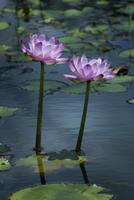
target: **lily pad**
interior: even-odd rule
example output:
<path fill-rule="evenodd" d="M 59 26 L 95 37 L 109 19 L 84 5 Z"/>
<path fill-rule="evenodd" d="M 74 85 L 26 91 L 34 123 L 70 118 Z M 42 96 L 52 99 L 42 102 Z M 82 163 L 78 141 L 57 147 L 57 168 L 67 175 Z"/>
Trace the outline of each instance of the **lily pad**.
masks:
<path fill-rule="evenodd" d="M 63 0 L 63 2 L 68 3 L 80 3 L 82 1 L 80 0 Z"/>
<path fill-rule="evenodd" d="M 45 80 L 44 90 L 47 92 L 52 92 L 60 90 L 61 88 L 66 86 L 67 84 L 63 82 L 54 80 L 47 80 L 46 82 Z M 22 85 L 22 88 L 27 90 L 30 91 L 38 91 L 39 89 L 39 81 L 30 81 L 26 83 L 25 83 L 23 87 Z"/>
<path fill-rule="evenodd" d="M 126 21 L 120 24 L 115 25 L 113 26 L 117 29 L 120 29 L 126 31 L 134 31 L 134 20 L 130 20 L 132 21 Z"/>
<path fill-rule="evenodd" d="M 128 49 L 123 51 L 119 54 L 121 57 L 130 57 L 134 58 L 134 49 Z"/>
<path fill-rule="evenodd" d="M 9 170 L 11 167 L 11 165 L 9 161 L 7 160 L 9 159 L 4 158 L 6 157 L 0 156 L 0 172 L 3 171 Z"/>
<path fill-rule="evenodd" d="M 124 8 L 119 9 L 119 12 L 127 14 L 132 15 L 134 14 L 134 4 L 130 4 L 128 5 Z"/>
<path fill-rule="evenodd" d="M 123 84 L 134 80 L 134 76 L 125 75 L 123 76 L 118 76 L 113 79 L 106 81 L 102 82 L 96 81 L 91 82 L 91 92 L 116 92 L 114 93 L 119 92 L 125 92 L 126 90 L 126 86 Z M 75 94 L 81 94 L 85 93 L 86 85 L 87 84 L 81 83 L 76 83 L 78 84 L 69 85 L 65 87 L 61 88 L 61 91 L 66 93 Z"/>
<path fill-rule="evenodd" d="M 0 54 L 5 54 L 11 47 L 7 45 L 1 44 L 0 45 Z"/>
<path fill-rule="evenodd" d="M 13 115 L 20 109 L 15 107 L 13 108 L 14 107 L 0 106 L 0 107 L 0 117 L 8 117 Z"/>
<path fill-rule="evenodd" d="M 134 97 L 128 100 L 126 101 L 129 102 L 127 103 L 134 104 Z"/>
<path fill-rule="evenodd" d="M 5 153 L 9 151 L 10 151 L 10 147 L 4 144 L 0 143 L 0 153 Z"/>
<path fill-rule="evenodd" d="M 22 26 L 18 26 L 20 27 L 17 27 L 17 32 L 18 34 L 22 34 L 25 30 L 26 29 Z"/>
<path fill-rule="evenodd" d="M 67 9 L 69 10 L 65 10 L 65 12 L 64 12 L 66 17 L 71 17 L 80 16 L 82 12 L 80 10 L 76 9 Z"/>
<path fill-rule="evenodd" d="M 6 22 L 0 22 L 0 30 L 3 30 L 8 28 L 9 26 L 10 25 Z"/>
<path fill-rule="evenodd" d="M 55 184 L 41 185 L 24 189 L 17 192 L 12 195 L 9 199 L 12 200 L 18 200 L 16 199 L 23 200 L 49 200 L 61 200 L 59 199 L 66 200 L 94 200 L 108 200 L 112 199 L 112 195 L 108 194 L 104 194 L 104 188 L 101 187 L 96 185 L 95 184 L 90 186 L 83 184 L 66 184 L 63 183 L 59 184 Z"/>

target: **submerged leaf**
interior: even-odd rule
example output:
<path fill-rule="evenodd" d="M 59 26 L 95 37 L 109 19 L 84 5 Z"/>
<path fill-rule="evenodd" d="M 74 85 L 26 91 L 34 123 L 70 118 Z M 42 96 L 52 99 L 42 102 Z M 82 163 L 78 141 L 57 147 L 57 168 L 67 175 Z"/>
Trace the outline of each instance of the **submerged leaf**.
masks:
<path fill-rule="evenodd" d="M 55 184 L 41 185 L 24 189 L 17 192 L 12 195 L 9 199 L 12 200 L 38 200 L 36 199 L 41 200 L 64 200 L 108 200 L 112 199 L 112 195 L 104 193 L 104 188 L 101 187 L 94 184 L 89 186 L 84 184 L 66 184 L 63 183 L 59 184 Z"/>
<path fill-rule="evenodd" d="M 0 106 L 0 117 L 8 117 L 14 115 L 19 109 L 20 108 L 16 108 L 14 107 L 15 108 L 4 106 Z"/>

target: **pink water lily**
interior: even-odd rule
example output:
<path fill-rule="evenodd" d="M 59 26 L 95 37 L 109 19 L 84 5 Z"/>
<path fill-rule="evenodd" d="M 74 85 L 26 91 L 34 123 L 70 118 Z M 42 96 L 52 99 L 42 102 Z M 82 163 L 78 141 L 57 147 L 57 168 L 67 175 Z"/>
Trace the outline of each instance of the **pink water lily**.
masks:
<path fill-rule="evenodd" d="M 41 35 L 34 34 L 32 35 L 30 35 L 28 41 L 28 46 L 26 46 L 23 44 L 21 45 L 21 49 L 24 53 L 33 58 L 33 60 L 35 60 L 39 61 L 43 63 L 50 64 L 61 64 L 66 62 L 68 60 L 65 58 L 61 58 L 62 53 L 64 49 L 65 48 L 63 44 L 59 42 L 59 40 L 54 37 L 48 38 L 48 36 L 47 35 L 39 34 Z"/>
<path fill-rule="evenodd" d="M 76 56 L 73 57 L 69 64 L 70 69 L 72 73 L 70 74 L 64 74 L 65 77 L 71 80 L 77 80 L 81 82 L 83 82 L 97 80 L 100 78 L 109 79 L 114 78 L 115 75 L 114 74 L 110 68 L 110 64 L 106 60 L 100 59 L 102 58 L 88 60 L 84 54 L 82 57 Z"/>

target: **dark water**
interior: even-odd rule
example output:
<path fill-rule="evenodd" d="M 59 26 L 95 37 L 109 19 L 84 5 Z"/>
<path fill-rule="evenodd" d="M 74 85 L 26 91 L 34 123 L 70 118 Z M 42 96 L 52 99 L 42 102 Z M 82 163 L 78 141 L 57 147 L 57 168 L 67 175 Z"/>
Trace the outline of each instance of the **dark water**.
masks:
<path fill-rule="evenodd" d="M 0 119 L 0 142 L 7 144 L 11 147 L 12 161 L 13 166 L 11 170 L 0 173 L 0 200 L 6 200 L 10 194 L 20 189 L 38 184 L 40 184 L 39 174 L 33 172 L 27 167 L 16 167 L 15 162 L 20 158 L 32 154 L 32 147 L 34 146 L 37 108 L 36 109 L 38 93 L 25 91 L 21 87 L 25 81 L 38 79 L 39 75 L 39 68 L 38 63 L 22 60 L 19 54 L 18 39 L 26 37 L 26 34 L 35 32 L 46 33 L 50 35 L 59 37 L 64 36 L 67 30 L 66 26 L 62 26 L 53 24 L 45 24 L 42 19 L 44 9 L 61 10 L 65 10 L 69 8 L 75 8 L 80 9 L 86 6 L 92 6 L 98 10 L 90 15 L 68 19 L 68 26 L 71 30 L 74 26 L 81 28 L 88 23 L 102 22 L 107 23 L 110 27 L 115 23 L 120 23 L 121 21 L 129 19 L 129 15 L 118 13 L 117 9 L 128 5 L 132 2 L 126 1 L 111 1 L 106 5 L 100 5 L 93 1 L 83 1 L 83 3 L 78 5 L 62 3 L 62 1 L 43 1 L 38 5 L 31 4 L 26 1 L 15 1 L 1 0 L 0 4 L 1 8 L 1 21 L 6 21 L 10 24 L 9 28 L 0 32 L 1 44 L 11 45 L 14 53 L 18 52 L 16 57 L 1 55 L 0 68 L 0 105 L 5 105 L 18 107 L 22 109 L 14 116 L 7 118 Z M 114 198 L 118 200 L 134 200 L 134 157 L 133 153 L 134 149 L 134 125 L 133 121 L 134 117 L 134 107 L 125 101 L 134 95 L 134 88 L 133 84 L 127 84 L 127 92 L 117 93 L 95 93 L 90 96 L 89 110 L 87 120 L 83 144 L 83 150 L 89 158 L 94 158 L 94 161 L 85 165 L 90 182 L 106 187 L 110 193 L 114 194 Z M 43 127 L 43 146 L 46 152 L 59 151 L 66 149 L 70 150 L 73 149 L 76 141 L 83 104 L 83 95 L 76 95 L 66 94 L 62 92 L 57 92 L 52 95 L 45 96 Z M 117 30 L 109 33 L 107 39 L 113 49 L 107 52 L 99 51 L 94 55 L 101 55 L 109 59 L 115 65 L 119 65 L 128 66 L 130 75 L 134 72 L 132 62 L 133 58 L 122 58 L 118 55 L 121 50 L 134 47 L 133 36 L 133 32 Z M 70 183 L 83 183 L 82 173 L 79 166 L 69 169 L 64 168 L 45 175 L 47 183 L 57 183 L 61 182 Z M 4 8 L 15 8 L 18 10 L 22 7 L 26 7 L 35 8 L 42 11 L 39 15 L 35 16 L 26 17 L 24 12 L 23 17 L 17 18 L 15 13 L 4 12 Z M 69 70 L 63 65 L 55 67 L 46 67 L 46 74 L 47 79 L 51 79 L 65 81 L 62 74 Z M 26 31 L 21 35 L 17 34 L 16 30 L 19 25 L 25 26 Z M 30 69 L 23 73 L 26 68 Z M 91 52 L 84 52 L 88 55 Z M 61 19 L 64 23 L 65 18 Z M 68 52 L 64 54 L 67 56 Z"/>

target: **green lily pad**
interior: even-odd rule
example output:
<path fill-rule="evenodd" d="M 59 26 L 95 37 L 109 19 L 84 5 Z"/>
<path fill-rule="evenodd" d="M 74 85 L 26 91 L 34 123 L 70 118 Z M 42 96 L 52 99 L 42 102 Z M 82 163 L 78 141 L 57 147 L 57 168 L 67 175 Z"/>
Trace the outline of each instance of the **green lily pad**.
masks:
<path fill-rule="evenodd" d="M 9 26 L 10 25 L 6 22 L 0 22 L 0 30 L 3 30 L 8 28 Z"/>
<path fill-rule="evenodd" d="M 28 2 L 32 4 L 39 5 L 40 4 L 40 0 L 28 0 Z"/>
<path fill-rule="evenodd" d="M 72 168 L 88 160 L 87 159 L 85 156 L 79 156 L 77 157 L 79 158 L 74 160 L 67 157 L 63 159 L 59 158 L 59 154 L 57 158 L 56 159 L 52 159 L 52 155 L 33 155 L 31 156 L 27 156 L 29 157 L 22 158 L 16 162 L 16 165 L 19 166 L 31 167 L 34 171 L 36 173 L 41 172 L 45 172 L 49 173 L 53 171 L 58 170 L 62 168 Z M 44 166 L 39 169 L 40 165 L 39 163 L 41 163 L 42 166 Z"/>
<path fill-rule="evenodd" d="M 134 20 L 128 21 L 130 20 L 123 22 L 123 23 L 112 26 L 115 27 L 116 29 L 120 29 L 126 31 L 134 31 Z"/>
<path fill-rule="evenodd" d="M 134 49 L 128 49 L 123 51 L 119 54 L 121 57 L 130 57 L 134 58 Z"/>
<path fill-rule="evenodd" d="M 55 19 L 60 16 L 63 15 L 63 11 L 59 10 L 45 10 L 43 13 L 45 17 L 46 18 L 50 18 Z"/>
<path fill-rule="evenodd" d="M 92 81 L 91 84 L 91 92 L 116 92 L 114 93 L 119 92 L 125 92 L 126 90 L 126 86 L 123 84 L 134 80 L 134 76 L 124 75 L 126 76 L 118 76 L 113 79 L 106 81 L 102 82 L 96 81 Z M 61 88 L 61 91 L 66 93 L 75 94 L 81 94 L 85 93 L 86 88 L 86 84 L 84 83 L 76 83 L 78 84 L 69 85 L 65 87 Z"/>
<path fill-rule="evenodd" d="M 66 200 L 108 200 L 112 199 L 112 195 L 108 194 L 104 194 L 104 188 L 101 187 L 94 184 L 89 186 L 84 184 L 66 184 L 62 183 L 60 184 L 55 184 L 41 185 L 24 189 L 17 192 L 12 195 L 9 199 L 12 200 L 18 200 L 16 199 L 23 200 L 49 200 L 61 200 L 59 199 Z"/>
<path fill-rule="evenodd" d="M 111 83 L 115 84 L 124 83 L 132 81 L 134 81 L 134 76 L 130 75 L 125 75 L 123 76 L 117 76 L 114 78 L 107 81 L 107 82 L 113 84 Z"/>
<path fill-rule="evenodd" d="M 4 158 L 6 157 L 0 156 L 0 172 L 3 171 L 9 170 L 11 167 L 11 165 L 9 161 L 7 160 L 9 159 Z"/>
<path fill-rule="evenodd" d="M 95 26 L 91 25 L 87 25 L 85 28 L 86 33 L 87 32 L 91 32 L 93 34 L 98 34 L 99 32 L 104 33 L 109 30 L 109 26 L 106 24 L 99 24 Z"/>
<path fill-rule="evenodd" d="M 70 36 L 63 36 L 65 37 L 61 37 L 60 40 L 62 42 L 68 45 L 72 43 L 74 44 L 78 42 L 80 42 L 79 38 L 74 37 Z"/>
<path fill-rule="evenodd" d="M 0 54 L 5 54 L 11 47 L 7 45 L 1 44 L 0 45 Z"/>
<path fill-rule="evenodd" d="M 119 9 L 119 12 L 127 14 L 132 15 L 134 14 L 134 4 L 130 4 L 128 5 L 124 8 Z"/>
<path fill-rule="evenodd" d="M 61 88 L 66 86 L 67 84 L 63 82 L 54 80 L 47 80 L 46 82 L 45 80 L 44 89 L 46 92 L 52 92 L 60 90 Z M 30 91 L 38 91 L 39 89 L 39 81 L 30 81 L 26 83 L 25 83 L 23 87 L 22 85 L 22 88 L 27 90 Z"/>
<path fill-rule="evenodd" d="M 5 11 L 3 12 L 11 13 L 15 13 L 15 8 L 7 8 L 3 9 Z"/>
<path fill-rule="evenodd" d="M 82 1 L 80 0 L 63 0 L 63 2 L 68 3 L 80 3 Z"/>
<path fill-rule="evenodd" d="M 97 0 L 96 4 L 97 3 L 99 5 L 107 5 L 109 2 L 109 0 Z"/>
<path fill-rule="evenodd" d="M 9 151 L 10 151 L 10 147 L 1 143 L 0 144 L 0 153 L 5 153 Z"/>
<path fill-rule="evenodd" d="M 126 101 L 129 102 L 127 103 L 134 104 L 134 97 L 128 100 Z"/>
<path fill-rule="evenodd" d="M 102 85 L 101 87 L 101 85 L 96 89 L 101 92 L 101 91 L 104 92 L 115 92 L 116 93 L 121 92 L 125 92 L 126 91 L 126 87 L 122 85 L 118 84 L 105 84 L 104 86 Z"/>
<path fill-rule="evenodd" d="M 80 10 L 76 9 L 68 9 L 67 11 L 66 9 L 64 13 L 66 17 L 71 17 L 80 16 L 82 12 Z"/>
<path fill-rule="evenodd" d="M 12 108 L 14 107 L 0 106 L 0 117 L 8 117 L 13 115 L 20 109 L 18 108 L 14 108 L 16 107 Z"/>
<path fill-rule="evenodd" d="M 25 30 L 26 29 L 22 26 L 18 26 L 20 27 L 17 27 L 17 32 L 18 34 L 22 34 Z"/>

